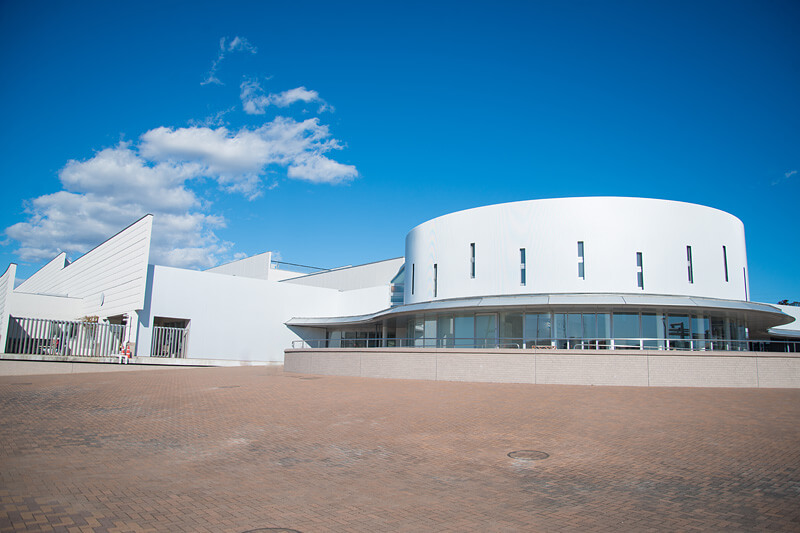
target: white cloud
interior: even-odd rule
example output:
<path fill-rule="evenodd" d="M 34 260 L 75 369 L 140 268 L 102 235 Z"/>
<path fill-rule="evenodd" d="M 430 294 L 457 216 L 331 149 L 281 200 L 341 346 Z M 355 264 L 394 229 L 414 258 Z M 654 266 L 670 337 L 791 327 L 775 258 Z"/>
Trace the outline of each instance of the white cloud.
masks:
<path fill-rule="evenodd" d="M 320 97 L 317 91 L 310 90 L 302 86 L 278 93 L 274 93 L 266 94 L 257 81 L 253 80 L 245 80 L 240 86 L 240 98 L 245 112 L 249 114 L 264 114 L 267 107 L 274 106 L 285 108 L 297 102 L 312 103 L 319 103 L 318 112 L 333 111 L 332 107 Z"/>
<path fill-rule="evenodd" d="M 59 175 L 65 190 L 35 198 L 26 205 L 28 221 L 18 223 L 6 229 L 7 236 L 21 243 L 17 253 L 23 261 L 46 261 L 61 251 L 66 251 L 73 259 L 87 251 L 147 213 L 155 214 L 152 260 L 161 264 L 188 267 L 212 266 L 215 257 L 226 250 L 226 244 L 219 241 L 212 229 L 225 225 L 223 218 L 199 212 L 200 203 L 194 193 L 185 187 L 185 181 L 197 174 L 188 166 L 151 164 L 140 157 L 125 143 L 117 147 L 103 150 L 87 161 L 70 161 L 61 171 Z"/>
<path fill-rule="evenodd" d="M 257 48 L 249 43 L 247 39 L 237 36 L 235 36 L 227 45 L 227 52 L 238 51 L 246 51 L 254 54 L 257 53 Z M 220 48 L 224 50 L 225 48 L 225 40 L 223 37 L 220 42 Z"/>
<path fill-rule="evenodd" d="M 342 164 L 318 154 L 314 154 L 297 162 L 289 167 L 288 172 L 289 177 L 309 181 L 315 183 L 340 183 L 349 181 L 357 177 L 358 174 L 355 166 Z"/>
<path fill-rule="evenodd" d="M 216 75 L 218 68 L 228 53 L 235 52 L 248 52 L 252 54 L 257 54 L 257 48 L 252 45 L 244 38 L 237 36 L 228 41 L 224 36 L 220 39 L 218 56 L 214 61 L 211 68 L 205 79 L 200 85 L 212 84 L 224 85 L 222 81 Z"/>
<path fill-rule="evenodd" d="M 145 214 L 155 214 L 151 258 L 154 263 L 185 267 L 211 267 L 230 251 L 232 244 L 219 239 L 214 231 L 225 226 L 224 218 L 210 212 L 211 206 L 201 200 L 192 189 L 204 178 L 214 180 L 223 191 L 240 193 L 251 199 L 263 193 L 263 180 L 269 167 L 287 167 L 287 177 L 317 183 L 342 183 L 358 176 L 355 166 L 341 164 L 323 155 L 341 147 L 341 143 L 330 136 L 329 129 L 315 118 L 299 122 L 290 118 L 279 117 L 257 128 L 232 131 L 222 127 L 155 128 L 143 134 L 138 144 L 124 143 L 101 151 L 86 161 L 69 161 L 58 174 L 64 190 L 35 198 L 26 204 L 27 220 L 6 228 L 6 235 L 20 244 L 17 253 L 23 261 L 40 261 L 50 259 L 62 250 L 74 257 L 85 252 Z"/>
<path fill-rule="evenodd" d="M 202 168 L 198 171 L 203 175 L 214 177 L 223 189 L 244 194 L 253 199 L 262 193 L 261 178 L 269 165 L 289 166 L 289 177 L 321 183 L 337 183 L 358 177 L 354 166 L 340 165 L 349 169 L 346 173 L 342 167 L 338 173 L 333 171 L 333 165 L 339 165 L 321 155 L 341 148 L 339 141 L 330 137 L 328 127 L 319 123 L 319 119 L 313 118 L 300 122 L 284 117 L 278 117 L 274 120 L 256 129 L 243 129 L 234 133 L 223 127 L 218 128 L 196 127 L 173 129 L 160 127 L 143 134 L 140 153 L 149 160 L 176 165 L 196 164 Z M 293 167 L 303 167 L 303 170 L 292 171 Z M 317 161 L 318 157 L 324 159 L 327 163 Z"/>
<path fill-rule="evenodd" d="M 784 173 L 783 177 L 776 179 L 771 182 L 771 185 L 775 186 L 785 181 L 787 181 L 791 179 L 797 174 L 798 174 L 798 170 L 792 170 Z"/>

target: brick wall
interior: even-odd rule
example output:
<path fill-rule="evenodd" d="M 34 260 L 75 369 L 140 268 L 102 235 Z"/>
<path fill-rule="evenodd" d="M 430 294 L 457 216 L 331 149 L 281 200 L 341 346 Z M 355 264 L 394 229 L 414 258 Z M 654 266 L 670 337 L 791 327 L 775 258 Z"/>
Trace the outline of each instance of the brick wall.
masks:
<path fill-rule="evenodd" d="M 708 352 L 620 351 L 589 352 L 580 350 L 480 350 L 383 348 L 379 349 L 319 349 L 285 350 L 284 371 L 313 374 L 452 381 L 626 386 L 725 387 L 800 388 L 800 354 L 741 352 Z"/>

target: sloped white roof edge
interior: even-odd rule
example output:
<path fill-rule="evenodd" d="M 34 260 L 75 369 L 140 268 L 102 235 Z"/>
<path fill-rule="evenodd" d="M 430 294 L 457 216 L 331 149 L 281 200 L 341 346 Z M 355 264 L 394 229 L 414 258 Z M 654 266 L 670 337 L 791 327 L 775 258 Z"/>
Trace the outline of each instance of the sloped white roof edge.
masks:
<path fill-rule="evenodd" d="M 772 324 L 788 324 L 793 318 L 774 305 L 764 303 L 664 295 L 608 294 L 563 294 L 541 295 L 526 295 L 492 296 L 464 298 L 426 302 L 395 307 L 364 315 L 336 317 L 295 317 L 285 323 L 290 326 L 309 326 L 354 325 L 370 322 L 374 320 L 412 313 L 479 308 L 486 309 L 509 307 L 562 307 L 566 309 L 572 307 L 642 307 L 691 308 L 714 309 L 744 312 L 750 314 L 757 314 L 769 319 Z"/>

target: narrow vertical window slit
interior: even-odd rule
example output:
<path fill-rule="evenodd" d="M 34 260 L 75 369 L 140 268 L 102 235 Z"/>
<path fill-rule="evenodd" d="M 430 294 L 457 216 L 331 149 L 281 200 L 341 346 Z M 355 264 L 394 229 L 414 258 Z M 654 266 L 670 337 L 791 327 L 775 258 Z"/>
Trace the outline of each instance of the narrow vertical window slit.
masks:
<path fill-rule="evenodd" d="M 725 283 L 729 281 L 728 267 L 727 254 L 726 247 L 724 244 L 722 247 L 723 254 L 724 274 Z"/>
<path fill-rule="evenodd" d="M 433 294 L 434 298 L 438 296 L 438 265 L 434 263 L 433 268 L 433 283 L 434 281 Z"/>
<path fill-rule="evenodd" d="M 637 274 L 637 284 L 638 288 L 644 290 L 643 265 L 643 256 L 642 252 L 636 252 Z"/>
<path fill-rule="evenodd" d="M 471 256 L 470 263 L 470 277 L 475 279 L 476 273 L 476 247 L 475 243 L 470 243 L 470 252 Z"/>

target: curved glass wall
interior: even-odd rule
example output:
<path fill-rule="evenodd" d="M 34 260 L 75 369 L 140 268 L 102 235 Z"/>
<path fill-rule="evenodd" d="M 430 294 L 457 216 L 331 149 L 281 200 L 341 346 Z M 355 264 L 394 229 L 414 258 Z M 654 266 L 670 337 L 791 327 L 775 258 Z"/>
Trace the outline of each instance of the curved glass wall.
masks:
<path fill-rule="evenodd" d="M 456 348 L 526 348 L 543 347 L 567 349 L 735 350 L 747 350 L 746 322 L 743 317 L 705 313 L 599 310 L 591 312 L 571 311 L 567 312 L 540 310 L 533 312 L 510 310 L 501 312 L 457 313 L 450 312 L 432 313 L 398 317 L 390 330 L 391 338 L 382 341 L 375 336 L 382 326 L 374 324 L 354 331 L 349 328 L 329 329 L 327 335 L 328 347 L 362 347 L 395 346 Z"/>

